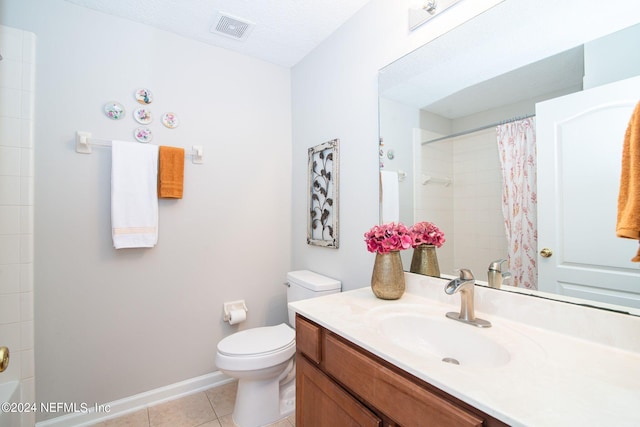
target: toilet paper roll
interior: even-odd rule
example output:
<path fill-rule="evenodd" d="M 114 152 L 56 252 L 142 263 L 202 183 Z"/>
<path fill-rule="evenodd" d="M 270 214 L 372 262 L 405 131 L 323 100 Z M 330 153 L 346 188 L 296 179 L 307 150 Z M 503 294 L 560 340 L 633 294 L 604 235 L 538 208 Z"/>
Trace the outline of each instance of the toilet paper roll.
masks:
<path fill-rule="evenodd" d="M 229 315 L 229 324 L 232 325 L 242 322 L 246 320 L 246 311 L 242 309 L 237 309 L 235 310 L 230 310 Z"/>

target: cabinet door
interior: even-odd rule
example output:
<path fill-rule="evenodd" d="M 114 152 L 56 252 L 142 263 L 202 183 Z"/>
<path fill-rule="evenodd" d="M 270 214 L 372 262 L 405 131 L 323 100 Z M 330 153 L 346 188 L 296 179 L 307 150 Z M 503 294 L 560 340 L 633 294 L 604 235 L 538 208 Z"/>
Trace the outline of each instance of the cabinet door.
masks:
<path fill-rule="evenodd" d="M 309 362 L 305 357 L 298 357 L 296 362 L 297 366 L 296 381 L 296 425 L 308 427 L 336 427 L 361 426 L 366 427 L 381 426 L 381 420 L 354 398 L 333 382 L 323 373 Z"/>

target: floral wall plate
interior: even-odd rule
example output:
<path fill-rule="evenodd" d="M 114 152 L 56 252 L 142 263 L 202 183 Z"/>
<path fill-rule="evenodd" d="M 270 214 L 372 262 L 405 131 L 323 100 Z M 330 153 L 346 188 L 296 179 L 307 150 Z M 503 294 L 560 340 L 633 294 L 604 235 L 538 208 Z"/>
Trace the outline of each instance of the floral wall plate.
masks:
<path fill-rule="evenodd" d="M 144 88 L 143 88 L 136 90 L 135 97 L 138 103 L 147 105 L 153 102 L 153 96 L 150 90 Z"/>
<path fill-rule="evenodd" d="M 179 120 L 176 114 L 172 112 L 166 112 L 162 117 L 162 122 L 165 127 L 172 129 L 178 127 L 179 123 Z"/>
<path fill-rule="evenodd" d="M 151 112 L 149 109 L 142 107 L 144 108 L 139 108 L 135 110 L 133 114 L 136 121 L 141 124 L 148 124 L 152 122 L 152 117 Z"/>
<path fill-rule="evenodd" d="M 120 103 L 111 101 L 105 104 L 104 107 L 104 111 L 107 116 L 108 117 L 113 120 L 117 120 L 122 119 L 125 115 L 125 109 Z"/>
<path fill-rule="evenodd" d="M 135 139 L 139 142 L 145 143 L 151 141 L 153 137 L 153 135 L 150 129 L 146 127 L 138 127 L 134 132 Z"/>

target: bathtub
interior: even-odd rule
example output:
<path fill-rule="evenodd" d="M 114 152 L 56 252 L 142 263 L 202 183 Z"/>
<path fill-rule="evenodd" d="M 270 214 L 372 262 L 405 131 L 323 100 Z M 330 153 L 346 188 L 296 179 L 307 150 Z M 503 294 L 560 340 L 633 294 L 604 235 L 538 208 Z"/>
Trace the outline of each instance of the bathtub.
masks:
<path fill-rule="evenodd" d="M 5 402 L 14 403 L 18 403 L 20 399 L 19 381 L 10 381 L 5 383 L 0 383 L 0 405 Z M 21 414 L 16 412 L 7 412 L 0 410 L 0 426 L 5 427 L 21 427 Z"/>

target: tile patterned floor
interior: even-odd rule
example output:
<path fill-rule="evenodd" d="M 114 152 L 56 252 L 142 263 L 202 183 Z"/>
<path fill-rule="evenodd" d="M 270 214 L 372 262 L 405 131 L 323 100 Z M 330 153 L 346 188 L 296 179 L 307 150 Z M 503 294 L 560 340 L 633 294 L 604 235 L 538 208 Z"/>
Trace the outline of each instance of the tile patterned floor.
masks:
<path fill-rule="evenodd" d="M 234 406 L 237 382 L 232 382 L 194 394 L 154 406 L 149 407 L 127 415 L 97 423 L 93 427 L 236 427 L 231 416 Z M 295 426 L 295 416 L 294 415 L 270 425 L 270 427 L 290 427 Z"/>

